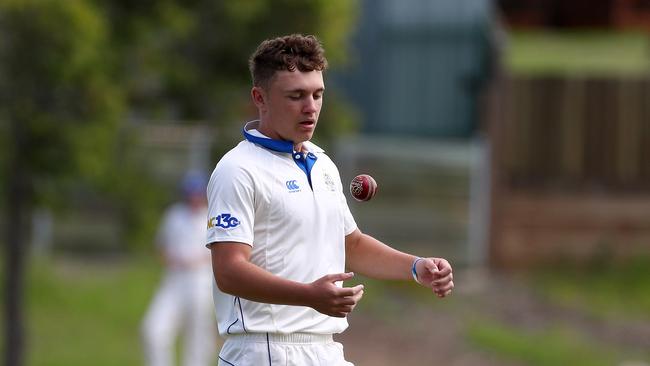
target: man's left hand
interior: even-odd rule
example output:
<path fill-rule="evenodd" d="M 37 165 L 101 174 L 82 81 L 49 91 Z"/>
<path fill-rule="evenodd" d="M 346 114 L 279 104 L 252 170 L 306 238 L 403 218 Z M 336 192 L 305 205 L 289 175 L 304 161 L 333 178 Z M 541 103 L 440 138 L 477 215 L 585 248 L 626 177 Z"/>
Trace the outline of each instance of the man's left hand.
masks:
<path fill-rule="evenodd" d="M 451 294 L 453 288 L 454 288 L 452 268 L 448 261 L 442 258 L 426 258 L 416 263 L 416 269 L 418 280 L 422 285 L 431 288 L 436 295 L 441 298 L 445 297 Z"/>

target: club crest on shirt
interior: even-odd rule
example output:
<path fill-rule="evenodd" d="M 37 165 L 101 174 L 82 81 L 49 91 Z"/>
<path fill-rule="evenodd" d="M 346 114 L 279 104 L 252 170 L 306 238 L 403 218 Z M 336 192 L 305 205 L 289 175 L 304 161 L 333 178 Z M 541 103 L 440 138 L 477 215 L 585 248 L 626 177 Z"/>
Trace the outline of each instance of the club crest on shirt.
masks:
<path fill-rule="evenodd" d="M 326 186 L 329 191 L 336 191 L 336 186 L 333 180 L 330 175 L 325 172 L 323 174 L 324 182 Z"/>

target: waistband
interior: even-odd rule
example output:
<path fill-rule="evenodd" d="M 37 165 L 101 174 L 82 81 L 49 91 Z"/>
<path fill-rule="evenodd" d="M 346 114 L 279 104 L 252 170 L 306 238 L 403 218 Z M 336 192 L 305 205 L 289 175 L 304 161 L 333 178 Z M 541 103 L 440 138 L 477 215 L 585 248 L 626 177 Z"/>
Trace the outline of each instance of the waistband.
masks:
<path fill-rule="evenodd" d="M 265 342 L 278 343 L 308 344 L 319 343 L 329 343 L 333 342 L 333 338 L 331 334 L 292 333 L 285 334 L 277 333 L 242 333 L 238 334 L 231 334 L 226 337 L 226 340 L 249 342 L 260 342 L 267 343 Z"/>

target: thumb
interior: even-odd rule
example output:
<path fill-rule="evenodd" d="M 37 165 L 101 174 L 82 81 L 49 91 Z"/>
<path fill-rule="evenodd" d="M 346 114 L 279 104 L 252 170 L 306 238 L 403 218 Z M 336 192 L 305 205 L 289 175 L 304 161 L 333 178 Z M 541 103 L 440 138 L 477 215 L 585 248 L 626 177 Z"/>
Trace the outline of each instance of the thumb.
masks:
<path fill-rule="evenodd" d="M 427 259 L 423 261 L 423 262 L 425 269 L 429 271 L 429 272 L 433 274 L 439 270 L 437 266 L 434 261 L 430 259 Z"/>

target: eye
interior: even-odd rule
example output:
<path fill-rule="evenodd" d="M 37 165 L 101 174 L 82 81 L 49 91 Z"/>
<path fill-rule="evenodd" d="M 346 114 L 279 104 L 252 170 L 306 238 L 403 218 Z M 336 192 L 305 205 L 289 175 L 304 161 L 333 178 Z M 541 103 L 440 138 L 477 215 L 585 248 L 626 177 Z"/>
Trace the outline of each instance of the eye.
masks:
<path fill-rule="evenodd" d="M 290 100 L 296 101 L 300 100 L 302 96 L 301 95 L 296 93 L 297 94 L 289 94 L 288 97 Z"/>
<path fill-rule="evenodd" d="M 313 96 L 314 99 L 317 100 L 321 99 L 323 95 L 323 93 L 321 92 L 317 93 L 316 92 Z"/>

